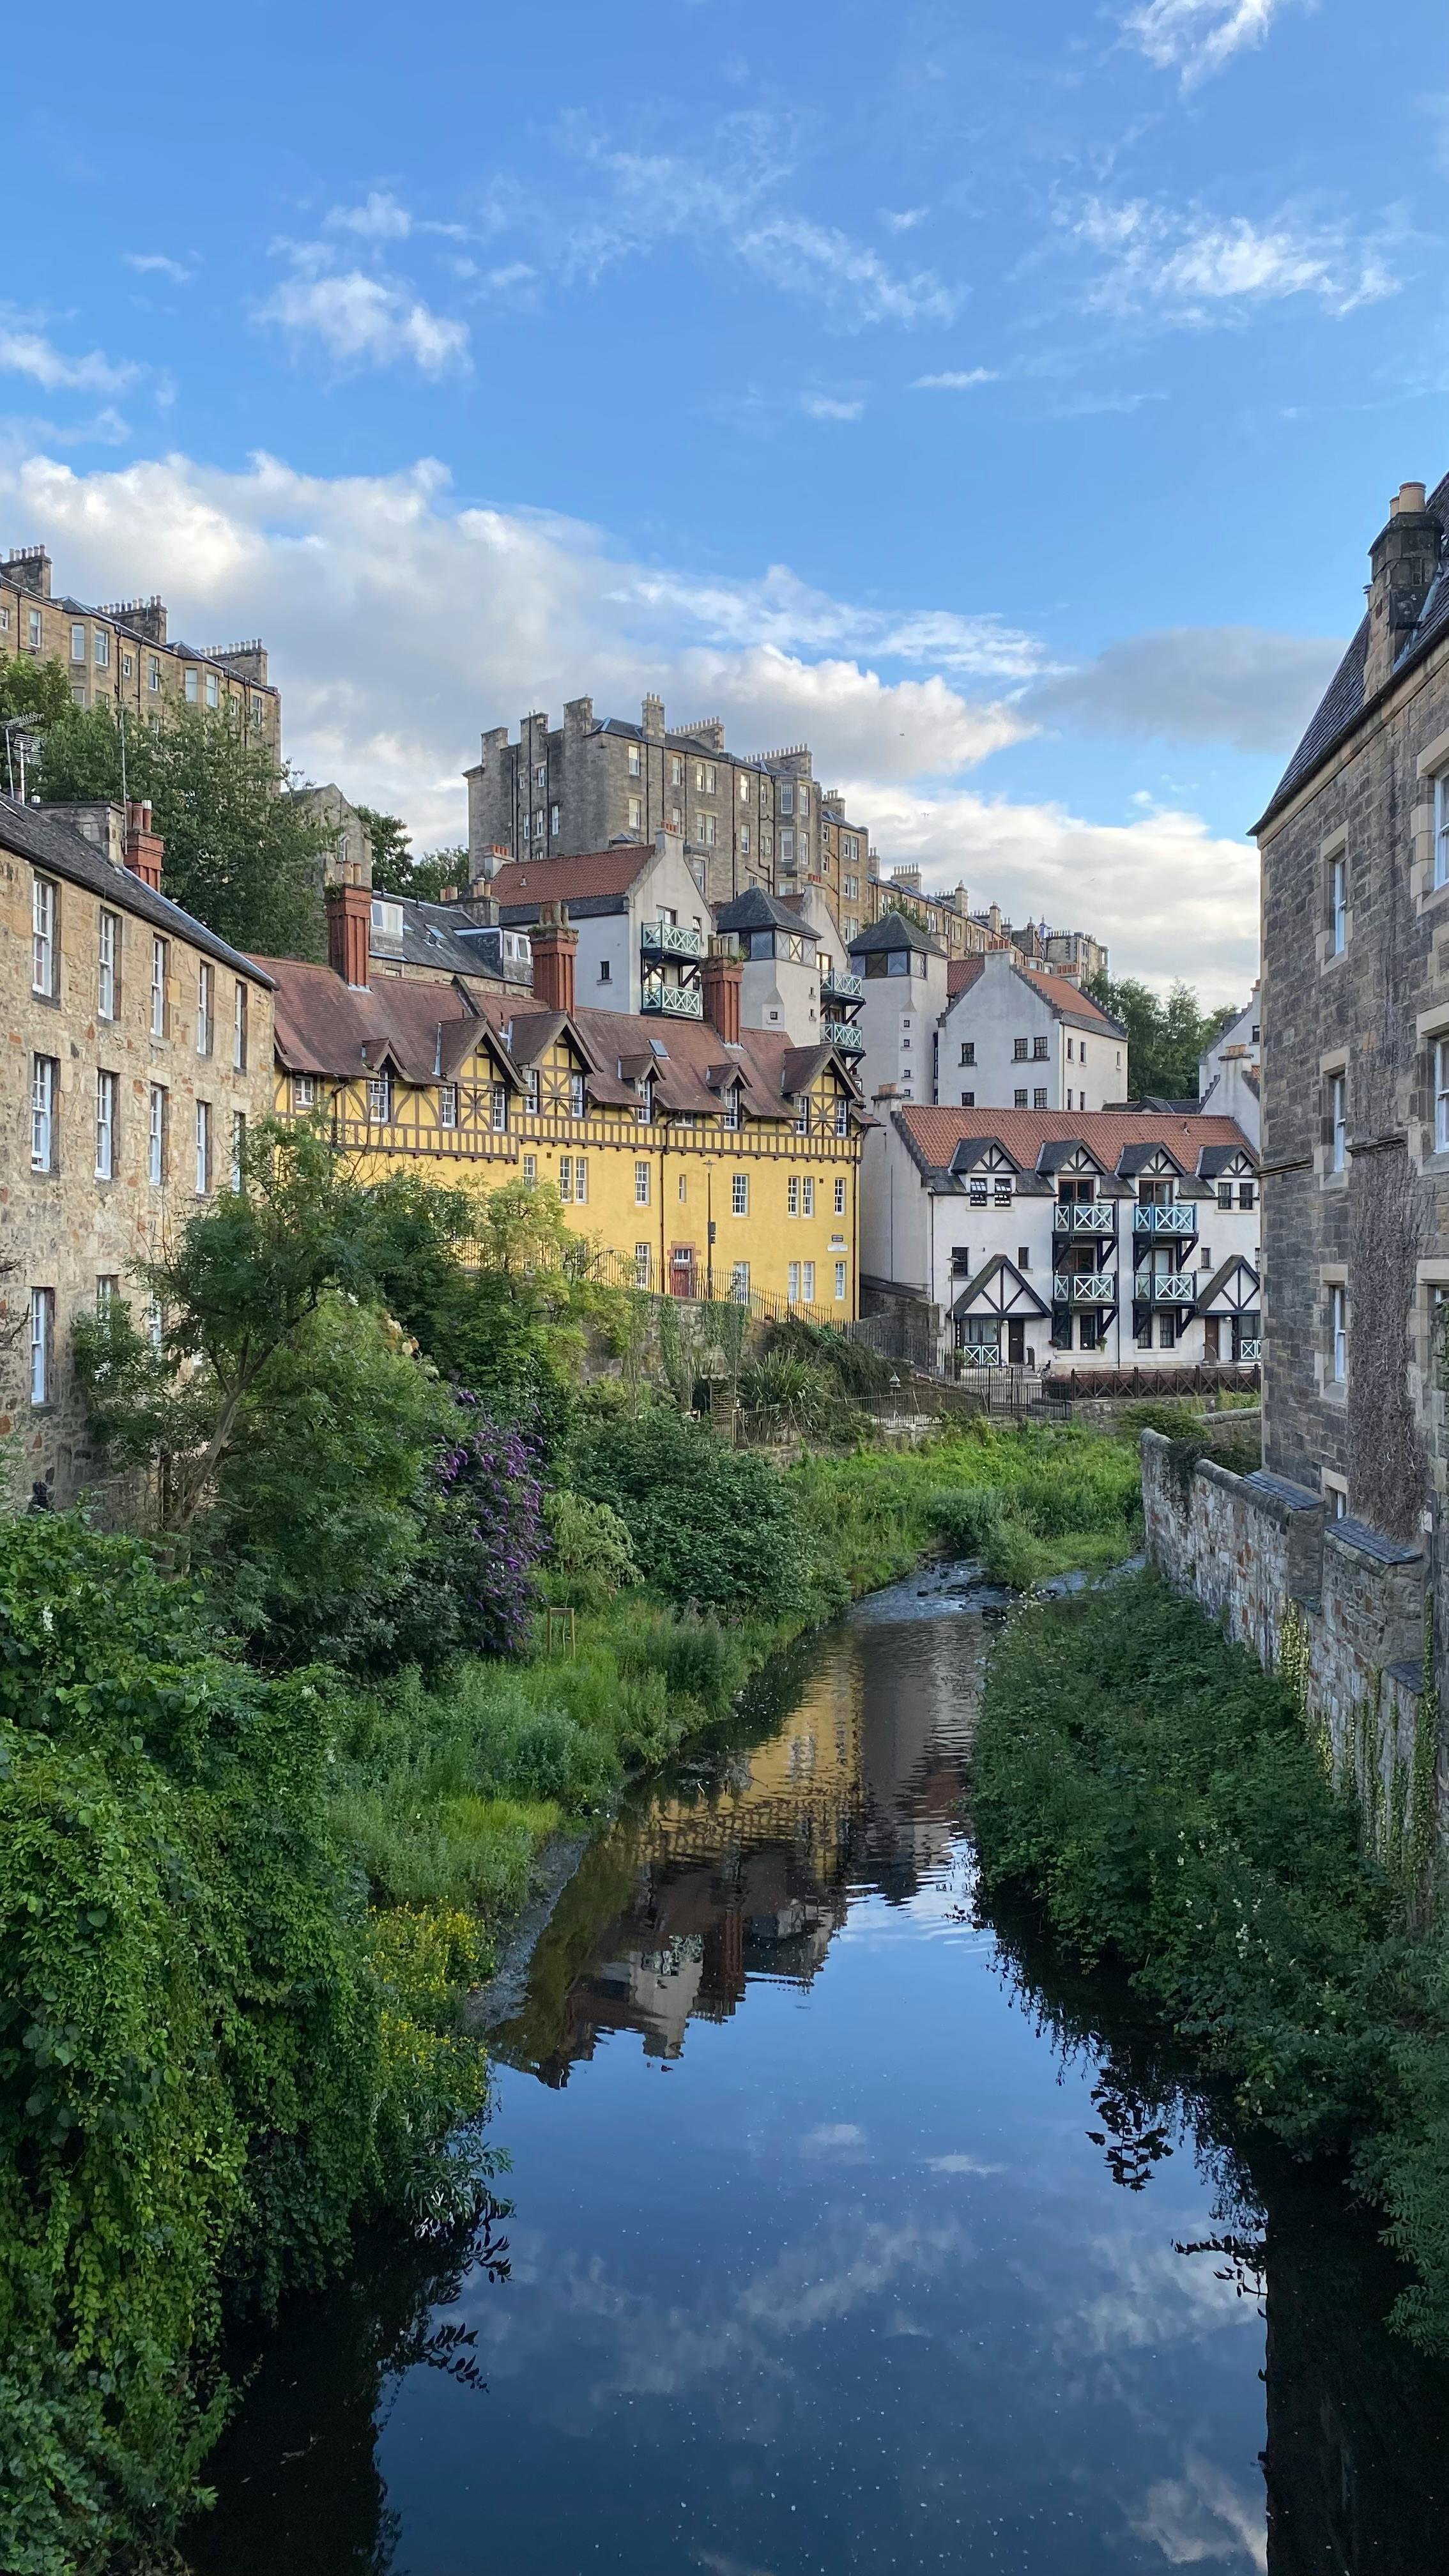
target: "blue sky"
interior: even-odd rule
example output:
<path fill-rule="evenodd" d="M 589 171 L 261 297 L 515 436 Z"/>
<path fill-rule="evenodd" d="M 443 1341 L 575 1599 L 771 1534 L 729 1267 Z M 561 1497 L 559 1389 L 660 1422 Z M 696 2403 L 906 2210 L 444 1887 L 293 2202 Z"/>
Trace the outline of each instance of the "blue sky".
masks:
<path fill-rule="evenodd" d="M 1226 998 L 1254 971 L 1257 871 L 1244 840 L 1359 609 L 1368 545 L 1399 482 L 1446 466 L 1441 228 L 1448 76 L 1441 10 L 1401 0 L 1391 23 L 1350 0 L 955 0 L 617 0 L 609 12 L 316 7 L 116 14 L 86 3 L 70 19 L 64 80 L 24 81 L 10 113 L 10 297 L 0 312 L 0 543 L 50 542 L 59 584 L 85 598 L 160 590 L 189 641 L 267 637 L 298 765 L 408 814 L 423 842 L 458 837 L 479 728 L 592 689 L 600 712 L 631 713 L 651 685 L 680 719 L 718 713 L 744 749 L 808 739 L 889 860 L 919 858 L 929 879 L 1108 937 L 1116 971 L 1187 975 Z"/>

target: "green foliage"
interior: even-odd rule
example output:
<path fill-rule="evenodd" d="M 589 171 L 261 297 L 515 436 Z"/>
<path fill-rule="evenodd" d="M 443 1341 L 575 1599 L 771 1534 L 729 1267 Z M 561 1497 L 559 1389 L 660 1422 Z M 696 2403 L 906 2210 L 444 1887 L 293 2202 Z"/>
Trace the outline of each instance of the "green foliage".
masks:
<path fill-rule="evenodd" d="M 0 2510 L 0 2563 L 52 2575 L 84 2563 L 115 2563 L 115 2538 L 138 2511 L 163 2534 L 187 2505 L 197 2462 L 213 2432 L 196 2375 L 218 2326 L 224 2292 L 270 2304 L 287 2285 L 317 2283 L 343 2260 L 356 2221 L 387 2206 L 435 2208 L 469 2184 L 441 2152 L 448 2131 L 481 2101 L 481 2060 L 472 2042 L 446 2045 L 435 1997 L 392 1965 L 384 1992 L 357 1892 L 324 1814 L 337 1705 L 325 1675 L 269 1682 L 208 1650 L 193 1589 L 161 1577 L 138 1543 L 91 1534 L 76 1516 L 45 1515 L 0 1524 L 0 2333 L 10 2476 Z"/>
<path fill-rule="evenodd" d="M 0 719 L 22 716 L 35 717 L 38 730 L 69 720 L 75 711 L 68 674 L 55 656 L 41 663 L 30 655 L 0 655 Z M 18 762 L 15 771 L 15 785 L 19 787 Z"/>
<path fill-rule="evenodd" d="M 573 1457 L 573 1482 L 585 1498 L 608 1504 L 627 1525 L 633 1550 L 646 1580 L 673 1602 L 730 1611 L 768 1602 L 783 1610 L 800 1603 L 808 1594 L 809 1558 L 789 1487 L 775 1471 L 760 1458 L 722 1448 L 707 1429 L 662 1405 L 605 1423 L 580 1440 Z"/>
<path fill-rule="evenodd" d="M 544 1516 L 553 1547 L 549 1561 L 554 1598 L 581 1608 L 597 1608 L 641 1579 L 626 1524 L 606 1503 L 592 1502 L 566 1488 L 559 1488 L 547 1497 Z"/>
<path fill-rule="evenodd" d="M 1116 983 L 1101 975 L 1087 986 L 1088 993 L 1127 1028 L 1129 1052 L 1128 1069 L 1133 1099 L 1151 1096 L 1196 1100 L 1198 1095 L 1198 1064 L 1202 1052 L 1233 1015 L 1231 1006 L 1204 1013 L 1192 988 L 1180 980 L 1173 983 L 1166 1003 L 1142 981 L 1130 978 Z"/>
<path fill-rule="evenodd" d="M 157 731 L 132 720 L 123 741 L 115 719 L 107 708 L 81 710 L 68 705 L 45 730 L 39 788 L 45 802 L 121 798 L 123 773 L 129 796 L 151 800 L 154 828 L 164 838 L 164 891 L 236 947 L 251 953 L 312 958 L 324 950 L 320 871 L 330 838 L 326 821 L 284 790 L 292 781 L 259 734 L 228 710 L 169 706 Z"/>
<path fill-rule="evenodd" d="M 359 805 L 356 809 L 370 838 L 373 890 L 379 894 L 431 903 L 441 902 L 445 888 L 466 889 L 469 883 L 469 856 L 465 844 L 442 848 L 420 858 L 412 852 L 409 833 L 401 818 Z"/>
<path fill-rule="evenodd" d="M 1248 2116 L 1299 2151 L 1351 2149 L 1359 2184 L 1384 2210 L 1388 2240 L 1418 2276 L 1396 2307 L 1395 2321 L 1425 2348 L 1449 2349 L 1449 1946 L 1442 1926 L 1414 1938 L 1402 1888 L 1361 1853 L 1357 1802 L 1333 1788 L 1312 1718 L 1292 1677 L 1270 1676 L 1152 1577 L 1139 1577 L 1069 1604 L 1035 1608 L 1017 1620 L 994 1654 L 973 1756 L 972 1801 L 986 1883 L 1026 1882 L 1043 1900 L 1054 1925 L 1089 1962 L 1113 1953 Z"/>

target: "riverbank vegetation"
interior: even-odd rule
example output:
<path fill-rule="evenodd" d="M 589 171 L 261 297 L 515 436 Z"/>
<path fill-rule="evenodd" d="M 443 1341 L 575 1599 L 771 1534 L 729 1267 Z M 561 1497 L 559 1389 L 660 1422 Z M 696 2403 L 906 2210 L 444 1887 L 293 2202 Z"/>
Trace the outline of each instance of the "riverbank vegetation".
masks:
<path fill-rule="evenodd" d="M 1386 2240 L 1413 2273 L 1392 2320 L 1425 2350 L 1449 2350 L 1449 1941 L 1442 1923 L 1422 1930 L 1424 1852 L 1407 1832 L 1391 1867 L 1361 1857 L 1356 1804 L 1326 1775 L 1320 1738 L 1287 1683 L 1223 1640 L 1198 1609 L 1144 1574 L 1063 1604 L 1033 1606 L 1015 1621 L 994 1652 L 972 1761 L 972 1806 L 986 1887 L 1026 1886 L 1083 1961 L 1119 1960 L 1213 2080 L 1229 2085 L 1239 2112 L 1297 2153 L 1347 2156 L 1355 2185 L 1382 2213 Z"/>
<path fill-rule="evenodd" d="M 196 1217 L 146 1280 L 144 1312 L 115 1299 L 76 1334 L 94 1441 L 131 1534 L 104 1535 L 85 1510 L 0 1521 L 0 2112 L 6 2155 L 0 2190 L 0 2564 L 22 2576 L 161 2568 L 227 2402 L 215 2361 L 223 2322 L 326 2279 L 369 2223 L 451 2239 L 489 2209 L 485 2058 L 462 2013 L 553 1834 L 591 1829 L 628 1781 L 725 1719 L 770 1652 L 935 1551 L 968 1552 L 998 1581 L 1122 1557 L 1138 1532 L 1135 1451 L 1099 1434 L 968 1422 L 901 1452 L 879 1447 L 861 1404 L 881 1366 L 841 1337 L 777 1332 L 757 1360 L 823 1383 L 832 1447 L 779 1465 L 691 1413 L 699 1360 L 671 1309 L 600 1286 L 550 1196 L 514 1183 L 480 1201 L 402 1181 L 364 1190 L 320 1134 L 265 1128 L 246 1143 L 242 1184 Z M 738 1378 L 753 1364 L 738 1333 L 723 1357 Z"/>

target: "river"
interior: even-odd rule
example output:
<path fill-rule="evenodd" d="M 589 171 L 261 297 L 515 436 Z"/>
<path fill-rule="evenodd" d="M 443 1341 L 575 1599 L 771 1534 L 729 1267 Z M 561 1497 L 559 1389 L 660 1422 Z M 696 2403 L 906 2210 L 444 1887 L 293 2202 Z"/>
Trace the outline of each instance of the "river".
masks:
<path fill-rule="evenodd" d="M 1192 2098 L 1120 1992 L 1069 1971 L 1032 1924 L 979 1916 L 960 1790 L 990 1624 L 939 1574 L 879 1594 L 778 1669 L 753 1704 L 752 1733 L 622 1815 L 568 1884 L 499 2028 L 492 2136 L 511 2158 L 508 2201 L 469 2260 L 375 2248 L 327 2298 L 297 2303 L 255 2352 L 251 2388 L 212 2465 L 219 2503 L 187 2553 L 198 2576 L 883 2576 L 898 2569 L 1008 2576 L 1126 2576 L 1192 2567 L 1213 2576 L 1428 2576 L 1449 2566 L 1449 2374 L 1418 2362 L 1380 2323 L 1394 2281 L 1336 2182 L 1240 2148 L 1214 2104 Z"/>

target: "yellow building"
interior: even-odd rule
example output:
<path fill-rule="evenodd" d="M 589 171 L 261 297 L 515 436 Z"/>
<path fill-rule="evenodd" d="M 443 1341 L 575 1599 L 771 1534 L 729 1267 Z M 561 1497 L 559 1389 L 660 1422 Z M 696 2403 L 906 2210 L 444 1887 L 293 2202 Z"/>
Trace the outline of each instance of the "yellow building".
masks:
<path fill-rule="evenodd" d="M 704 1017 L 697 1021 L 575 1008 L 573 933 L 564 907 L 549 908 L 533 933 L 533 993 L 528 999 L 398 981 L 369 985 L 367 893 L 342 885 L 329 890 L 329 965 L 265 960 L 274 985 L 278 1107 L 285 1116 L 330 1115 L 337 1143 L 375 1171 L 409 1168 L 486 1191 L 518 1176 L 557 1190 L 570 1226 L 612 1250 L 636 1285 L 685 1297 L 752 1297 L 838 1324 L 858 1314 L 858 1182 L 865 1111 L 849 1060 L 829 1046 L 795 1047 L 784 1034 L 740 1028 L 741 962 L 716 946 L 701 969 Z"/>

